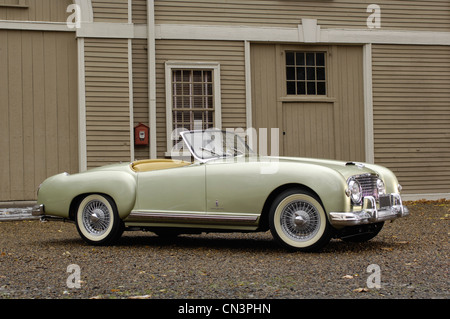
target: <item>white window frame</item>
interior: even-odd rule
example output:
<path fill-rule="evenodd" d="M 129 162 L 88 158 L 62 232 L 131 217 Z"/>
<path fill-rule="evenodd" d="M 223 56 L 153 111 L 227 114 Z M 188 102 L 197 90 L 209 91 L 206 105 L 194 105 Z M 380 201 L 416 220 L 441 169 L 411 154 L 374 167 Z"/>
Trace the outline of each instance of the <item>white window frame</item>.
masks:
<path fill-rule="evenodd" d="M 222 129 L 221 104 L 221 95 L 220 72 L 220 63 L 216 62 L 201 62 L 179 61 L 167 61 L 165 64 L 165 79 L 166 101 L 166 139 L 167 143 L 165 155 L 170 157 L 173 144 L 172 136 L 173 126 L 173 116 L 172 107 L 173 103 L 172 78 L 173 69 L 188 69 L 211 70 L 213 71 L 213 84 L 214 106 L 214 128 L 218 129 Z"/>

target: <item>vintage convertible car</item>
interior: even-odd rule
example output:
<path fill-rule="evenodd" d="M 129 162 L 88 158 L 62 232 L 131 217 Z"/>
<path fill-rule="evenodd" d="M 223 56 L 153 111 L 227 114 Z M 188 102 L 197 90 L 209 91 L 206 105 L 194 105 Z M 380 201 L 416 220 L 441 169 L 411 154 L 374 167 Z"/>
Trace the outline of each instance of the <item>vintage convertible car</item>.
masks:
<path fill-rule="evenodd" d="M 162 159 L 137 161 L 106 166 L 71 175 L 64 173 L 48 178 L 38 188 L 38 205 L 33 208 L 33 214 L 44 220 L 55 219 L 69 220 L 75 222 L 79 233 L 84 240 L 93 245 L 105 245 L 114 243 L 122 234 L 124 230 L 148 230 L 162 236 L 206 232 L 237 232 L 270 231 L 277 242 L 289 249 L 305 251 L 318 250 L 329 242 L 332 237 L 353 241 L 366 241 L 376 236 L 385 222 L 410 214 L 400 198 L 401 187 L 394 174 L 388 169 L 378 165 L 317 159 L 261 156 L 255 155 L 241 138 L 234 133 L 217 130 L 186 131 L 181 134 L 185 144 L 192 155 L 191 161 Z"/>

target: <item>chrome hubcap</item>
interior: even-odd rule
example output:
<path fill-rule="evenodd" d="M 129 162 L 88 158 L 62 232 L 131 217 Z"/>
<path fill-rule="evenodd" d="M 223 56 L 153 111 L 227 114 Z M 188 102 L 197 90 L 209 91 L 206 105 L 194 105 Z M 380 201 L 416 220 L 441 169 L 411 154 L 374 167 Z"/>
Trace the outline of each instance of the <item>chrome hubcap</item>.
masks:
<path fill-rule="evenodd" d="M 110 213 L 108 207 L 101 201 L 97 200 L 93 200 L 89 202 L 84 208 L 82 214 L 83 220 L 83 224 L 85 228 L 90 234 L 94 235 L 99 236 L 105 233 L 108 228 L 110 224 Z"/>
<path fill-rule="evenodd" d="M 308 223 L 309 217 L 306 212 L 300 211 L 298 211 L 294 213 L 295 217 L 294 218 L 294 222 L 297 227 L 301 227 Z"/>
<path fill-rule="evenodd" d="M 307 201 L 296 200 L 287 204 L 282 211 L 280 216 L 281 220 L 281 225 L 284 233 L 291 238 L 297 241 L 306 241 L 312 238 L 318 231 L 320 227 L 320 215 L 316 207 Z"/>

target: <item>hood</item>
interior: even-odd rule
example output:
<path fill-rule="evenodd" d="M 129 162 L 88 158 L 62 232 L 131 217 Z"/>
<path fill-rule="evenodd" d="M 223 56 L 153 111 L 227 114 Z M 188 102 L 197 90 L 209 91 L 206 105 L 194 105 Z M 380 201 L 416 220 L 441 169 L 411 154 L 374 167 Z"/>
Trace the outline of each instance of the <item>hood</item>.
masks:
<path fill-rule="evenodd" d="M 343 176 L 345 180 L 354 175 L 373 174 L 380 176 L 384 174 L 377 165 L 365 163 L 340 161 L 336 160 L 320 159 L 311 158 L 293 157 L 260 156 L 251 156 L 247 157 L 241 156 L 237 156 L 238 157 L 216 159 L 206 162 L 210 165 L 226 162 L 237 162 L 241 161 L 275 163 L 275 162 L 282 163 L 292 163 L 310 165 L 314 165 L 334 170 Z"/>
<path fill-rule="evenodd" d="M 129 162 L 125 163 L 119 163 L 106 165 L 94 168 L 92 168 L 86 171 L 80 173 L 80 174 L 98 171 L 131 171 L 130 164 Z"/>
<path fill-rule="evenodd" d="M 325 167 L 334 170 L 338 172 L 346 179 L 350 177 L 355 175 L 370 174 L 378 174 L 378 172 L 368 167 L 366 163 L 354 162 L 348 162 L 335 160 L 321 159 L 308 158 L 292 157 L 264 157 L 260 159 L 264 161 L 264 159 L 272 161 L 289 162 L 304 164 L 315 165 Z"/>

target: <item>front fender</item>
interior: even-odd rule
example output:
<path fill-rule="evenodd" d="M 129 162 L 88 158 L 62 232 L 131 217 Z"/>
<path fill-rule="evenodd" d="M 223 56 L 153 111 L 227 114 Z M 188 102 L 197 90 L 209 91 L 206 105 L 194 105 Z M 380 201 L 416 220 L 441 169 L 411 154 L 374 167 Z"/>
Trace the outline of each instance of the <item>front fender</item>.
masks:
<path fill-rule="evenodd" d="M 40 187 L 38 195 L 38 204 L 43 204 L 45 208 L 45 214 L 66 218 L 69 218 L 69 210 L 73 199 L 81 195 L 94 193 L 105 194 L 111 197 L 116 204 L 120 218 L 123 219 L 127 217 L 135 205 L 136 197 L 136 178 L 130 173 L 118 171 L 94 171 L 71 175 L 65 173 L 56 175 L 45 180 Z"/>
<path fill-rule="evenodd" d="M 350 209 L 350 203 L 348 197 L 344 194 L 347 187 L 345 178 L 338 172 L 332 169 L 326 167 L 314 165 L 303 164 L 302 166 L 290 165 L 281 170 L 284 171 L 284 176 L 289 176 L 290 184 L 300 184 L 310 189 L 318 195 L 327 213 L 336 209 L 341 209 L 345 211 Z"/>

